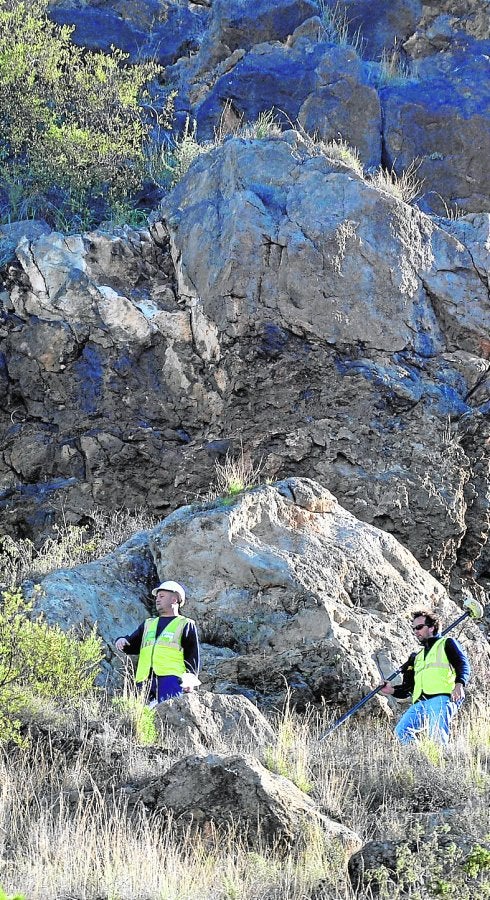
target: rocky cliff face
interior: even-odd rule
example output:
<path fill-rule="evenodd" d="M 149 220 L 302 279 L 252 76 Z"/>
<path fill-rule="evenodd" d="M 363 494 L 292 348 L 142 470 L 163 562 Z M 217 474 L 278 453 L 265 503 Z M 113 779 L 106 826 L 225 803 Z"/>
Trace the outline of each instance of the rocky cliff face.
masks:
<path fill-rule="evenodd" d="M 347 16 L 365 37 L 362 57 L 350 46 L 340 46 L 332 24 L 313 0 L 245 3 L 217 0 L 212 4 L 168 4 L 158 22 L 158 46 L 179 33 L 169 58 L 162 93 L 178 88 L 178 115 L 196 117 L 200 136 L 209 136 L 226 114 L 231 122 L 250 119 L 273 106 L 284 130 L 282 136 L 261 141 L 232 138 L 198 160 L 164 202 L 149 229 L 104 231 L 70 237 L 33 230 L 21 240 L 4 272 L 0 364 L 1 416 L 0 515 L 6 531 L 34 535 L 45 533 L 60 512 L 75 521 L 94 507 L 147 506 L 161 517 L 208 488 L 217 456 L 243 448 L 263 464 L 264 476 L 307 475 L 329 487 L 358 518 L 387 530 L 408 546 L 422 564 L 448 583 L 470 575 L 484 583 L 489 577 L 489 300 L 487 102 L 488 81 L 482 75 L 489 44 L 482 4 L 400 2 L 385 4 L 346 4 Z M 400 172 L 416 157 L 423 183 L 419 209 L 406 204 L 290 129 L 297 119 L 306 135 L 345 140 L 357 147 L 366 170 L 381 163 Z M 131 32 L 136 21 L 127 3 L 93 7 L 56 3 L 52 16 L 85 23 L 102 14 Z M 383 49 L 399 51 L 408 69 L 387 80 L 379 60 Z M 445 220 L 434 215 L 459 208 L 467 215 Z M 151 2 L 138 4 L 140 25 L 151 12 Z"/>

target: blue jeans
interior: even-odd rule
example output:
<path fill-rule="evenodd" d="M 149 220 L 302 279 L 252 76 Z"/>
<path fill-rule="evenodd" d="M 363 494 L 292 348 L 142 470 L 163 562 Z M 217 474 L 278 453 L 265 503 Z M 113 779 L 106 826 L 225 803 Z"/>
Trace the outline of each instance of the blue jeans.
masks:
<path fill-rule="evenodd" d="M 429 699 L 416 701 L 403 715 L 395 728 L 395 733 L 402 744 L 407 744 L 413 741 L 419 732 L 426 731 L 430 738 L 445 746 L 449 743 L 451 723 L 458 708 L 458 704 L 451 700 L 451 696 L 440 695 Z"/>

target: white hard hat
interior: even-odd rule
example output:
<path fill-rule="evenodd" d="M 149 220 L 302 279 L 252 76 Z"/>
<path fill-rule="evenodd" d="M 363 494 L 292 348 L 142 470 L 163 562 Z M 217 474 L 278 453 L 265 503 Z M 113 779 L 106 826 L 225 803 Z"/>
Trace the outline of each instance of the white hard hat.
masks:
<path fill-rule="evenodd" d="M 174 581 L 165 581 L 156 588 L 152 590 L 152 595 L 155 597 L 159 590 L 164 590 L 178 594 L 180 598 L 179 606 L 182 606 L 185 601 L 185 597 L 186 597 L 184 588 L 178 583 Z"/>

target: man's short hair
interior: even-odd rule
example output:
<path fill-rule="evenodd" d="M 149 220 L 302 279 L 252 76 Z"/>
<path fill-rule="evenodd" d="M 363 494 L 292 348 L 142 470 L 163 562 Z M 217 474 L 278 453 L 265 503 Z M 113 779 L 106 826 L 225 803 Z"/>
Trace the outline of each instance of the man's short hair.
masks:
<path fill-rule="evenodd" d="M 412 612 L 412 621 L 419 617 L 425 617 L 425 624 L 429 627 L 434 627 L 434 631 L 437 633 L 439 632 L 441 626 L 439 617 L 434 613 L 432 611 L 423 609 Z"/>

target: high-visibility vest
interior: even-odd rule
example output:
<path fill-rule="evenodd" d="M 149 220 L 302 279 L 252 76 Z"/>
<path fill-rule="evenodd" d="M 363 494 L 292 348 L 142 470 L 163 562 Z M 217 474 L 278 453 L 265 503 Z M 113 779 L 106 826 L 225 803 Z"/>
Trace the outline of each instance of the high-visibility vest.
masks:
<path fill-rule="evenodd" d="M 158 617 L 148 619 L 145 623 L 144 628 L 135 679 L 138 683 L 147 679 L 152 671 L 156 675 L 182 675 L 186 670 L 181 642 L 183 630 L 191 620 L 181 616 L 176 616 L 163 630 L 160 635 L 156 637 Z"/>
<path fill-rule="evenodd" d="M 449 662 L 445 648 L 446 638 L 440 637 L 432 646 L 426 654 L 423 649 L 416 654 L 414 661 L 414 682 L 413 703 L 422 695 L 451 694 L 455 686 L 456 678 L 455 670 Z"/>

